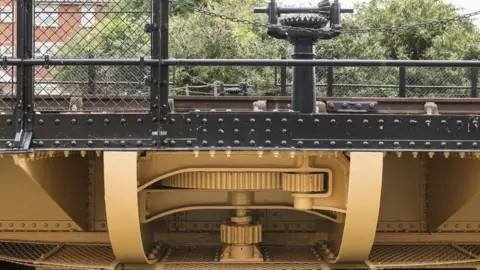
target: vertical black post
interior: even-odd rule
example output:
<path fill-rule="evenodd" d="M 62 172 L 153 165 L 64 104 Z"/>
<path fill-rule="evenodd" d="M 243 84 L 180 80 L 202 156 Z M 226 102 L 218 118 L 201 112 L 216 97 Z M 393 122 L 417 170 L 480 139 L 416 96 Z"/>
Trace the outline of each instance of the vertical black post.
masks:
<path fill-rule="evenodd" d="M 334 89 L 333 91 L 334 78 L 333 67 L 327 67 L 327 94 L 326 92 L 327 97 L 333 97 L 334 94 L 333 93 Z"/>
<path fill-rule="evenodd" d="M 88 88 L 89 94 L 94 94 L 95 92 L 96 71 L 96 66 L 92 65 L 89 65 L 87 69 L 88 83 Z M 89 55 L 88 58 L 93 59 L 94 57 L 93 55 Z"/>
<path fill-rule="evenodd" d="M 281 79 L 281 96 L 287 96 L 287 68 L 286 66 L 282 66 L 281 69 Z M 282 59 L 287 59 L 284 57 L 282 57 Z"/>
<path fill-rule="evenodd" d="M 473 98 L 477 98 L 478 96 L 478 88 L 477 90 L 478 84 L 478 68 L 471 68 L 471 97 Z"/>
<path fill-rule="evenodd" d="M 17 131 L 14 144 L 12 147 L 28 149 L 32 137 L 33 127 L 33 105 L 34 83 L 33 73 L 34 67 L 24 65 L 22 61 L 22 65 L 17 66 L 17 101 L 15 110 L 17 127 Z M 34 14 L 33 0 L 17 0 L 17 57 L 23 60 L 32 58 L 33 54 L 34 40 L 33 26 Z"/>
<path fill-rule="evenodd" d="M 163 136 L 165 135 L 164 124 L 165 124 L 168 111 L 169 81 L 168 66 L 162 65 L 152 67 L 151 107 L 152 117 L 155 124 L 153 134 L 153 144 L 161 144 L 163 141 Z M 167 0 L 153 0 L 152 23 L 152 59 L 168 59 L 168 41 L 169 1 Z"/>
<path fill-rule="evenodd" d="M 406 67 L 399 67 L 399 91 L 398 96 L 401 97 L 406 97 Z"/>
<path fill-rule="evenodd" d="M 315 93 L 316 81 L 315 66 L 293 66 L 293 79 L 292 102 L 292 110 L 304 113 L 314 113 L 316 106 L 316 100 Z M 312 38 L 298 37 L 293 42 L 294 48 L 293 59 L 308 59 L 306 60 L 314 59 L 315 55 L 315 50 L 314 41 Z"/>

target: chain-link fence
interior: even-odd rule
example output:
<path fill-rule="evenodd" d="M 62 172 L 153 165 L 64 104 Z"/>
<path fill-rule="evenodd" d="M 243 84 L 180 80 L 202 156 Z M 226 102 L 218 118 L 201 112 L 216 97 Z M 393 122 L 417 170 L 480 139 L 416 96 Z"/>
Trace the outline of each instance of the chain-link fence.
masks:
<path fill-rule="evenodd" d="M 465 68 L 416 67 L 411 67 L 405 68 L 405 75 L 403 81 L 401 75 L 400 67 L 335 67 L 331 69 L 330 81 L 327 67 L 316 67 L 317 80 L 316 91 L 318 97 L 346 97 L 350 98 L 359 97 L 367 97 L 390 98 L 399 97 L 422 98 L 462 98 L 475 97 L 476 93 L 476 89 L 472 87 L 472 76 L 478 76 L 475 69 Z M 290 94 L 292 90 L 292 83 L 291 70 L 289 67 L 285 72 L 277 71 L 276 81 L 277 91 L 282 92 L 281 88 L 283 79 L 285 87 L 284 93 Z M 400 93 L 403 85 L 404 93 Z M 286 74 L 286 78 L 281 76 Z"/>
<path fill-rule="evenodd" d="M 15 13 L 15 2 L 12 0 L 0 0 L 0 54 L 2 59 L 14 57 L 15 55 L 15 33 L 14 29 Z M 13 107 L 16 81 L 15 76 L 15 68 L 12 66 L 3 65 L 0 69 L 0 111 L 11 111 Z"/>
<path fill-rule="evenodd" d="M 97 58 L 137 58 L 151 55 L 151 36 L 144 30 L 146 25 L 151 23 L 151 1 L 147 0 L 74 0 L 62 1 L 36 0 L 34 21 L 35 27 L 35 40 L 34 57 L 39 58 L 60 59 Z M 36 66 L 34 75 L 35 81 L 35 109 L 41 111 L 62 111 L 66 110 L 93 111 L 141 111 L 149 109 L 150 86 L 147 82 L 150 75 L 150 68 L 138 66 L 97 66 L 84 64 L 72 66 Z"/>

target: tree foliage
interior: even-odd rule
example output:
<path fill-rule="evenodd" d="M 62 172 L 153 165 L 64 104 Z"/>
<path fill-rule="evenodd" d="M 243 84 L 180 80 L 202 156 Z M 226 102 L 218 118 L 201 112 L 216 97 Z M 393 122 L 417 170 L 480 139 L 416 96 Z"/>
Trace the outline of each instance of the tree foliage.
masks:
<path fill-rule="evenodd" d="M 321 41 L 317 44 L 317 58 L 328 59 L 398 59 L 429 60 L 478 59 L 480 55 L 480 33 L 471 20 L 464 20 L 457 22 L 437 25 L 420 29 L 364 34 L 344 34 L 335 40 Z M 171 58 L 263 58 L 276 59 L 290 56 L 292 46 L 286 41 L 279 41 L 266 35 L 266 29 L 233 22 L 186 11 L 173 6 L 170 24 L 171 39 L 170 44 Z M 146 14 L 126 14 L 111 14 L 98 23 L 95 28 L 79 32 L 75 38 L 61 49 L 62 56 L 134 57 L 150 55 L 150 35 L 143 33 L 143 27 L 150 17 Z M 349 29 L 377 28 L 387 26 L 401 26 L 454 17 L 460 13 L 459 9 L 440 0 L 371 0 L 367 3 L 357 4 L 355 13 L 344 18 L 344 28 Z M 227 83 L 248 82 L 252 87 L 252 94 L 264 94 L 272 89 L 279 89 L 274 85 L 274 67 L 177 67 L 175 71 L 175 86 L 211 84 L 216 81 Z M 398 85 L 398 69 L 390 68 L 345 68 L 335 68 L 335 84 L 347 84 Z M 267 22 L 266 14 L 253 14 L 253 7 L 266 6 L 268 0 L 247 0 L 239 2 L 235 0 L 181 0 L 218 13 L 249 20 Z M 407 74 L 407 83 L 411 85 L 469 85 L 469 75 L 467 70 L 455 69 L 409 68 Z M 398 89 L 390 87 L 379 88 L 367 87 L 338 87 L 338 95 L 357 96 L 365 95 L 386 96 L 395 95 Z M 135 67 L 135 73 L 131 67 L 124 70 L 120 68 L 110 68 L 98 75 L 104 80 L 137 80 L 142 71 Z M 121 10 L 150 10 L 149 0 L 124 0 L 120 2 Z M 326 68 L 317 68 L 319 84 L 326 83 Z M 425 92 L 425 88 L 413 88 L 409 94 L 416 96 L 440 92 Z M 453 89 L 441 90 L 444 95 L 459 95 L 458 90 Z M 65 76 L 72 72 L 62 72 Z M 77 77 L 81 72 L 73 72 Z"/>

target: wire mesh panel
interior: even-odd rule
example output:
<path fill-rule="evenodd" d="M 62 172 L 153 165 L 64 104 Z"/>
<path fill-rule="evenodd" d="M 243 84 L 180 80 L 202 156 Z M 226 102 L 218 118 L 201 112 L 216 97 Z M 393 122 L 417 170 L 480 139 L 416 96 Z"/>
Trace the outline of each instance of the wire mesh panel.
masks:
<path fill-rule="evenodd" d="M 6 56 L 8 58 L 15 56 L 15 39 L 14 30 L 15 16 L 14 9 L 15 2 L 12 0 L 0 0 L 0 55 L 3 60 Z M 16 67 L 3 65 L 0 69 L 0 111 L 11 111 L 13 107 L 15 91 L 16 73 Z"/>
<path fill-rule="evenodd" d="M 333 97 L 397 97 L 399 92 L 399 69 L 396 67 L 335 67 L 333 70 Z"/>
<path fill-rule="evenodd" d="M 407 97 L 431 97 L 456 98 L 469 97 L 471 93 L 471 70 L 467 68 L 448 68 L 426 67 L 408 67 L 406 73 L 406 93 Z"/>
<path fill-rule="evenodd" d="M 151 52 L 151 35 L 145 32 L 145 26 L 151 22 L 151 2 L 147 0 L 134 1 L 124 0 L 66 0 L 62 1 L 36 0 L 35 5 L 35 58 L 52 58 L 82 59 L 109 58 L 113 59 L 126 58 L 136 58 L 149 56 Z M 72 66 L 35 66 L 35 101 L 36 110 L 45 111 L 63 111 L 76 110 L 99 111 L 113 110 L 122 111 L 142 111 L 148 108 L 150 86 L 147 79 L 150 75 L 150 68 L 132 65 L 126 66 L 96 66 L 85 64 Z M 85 106 L 70 106 L 81 100 Z"/>

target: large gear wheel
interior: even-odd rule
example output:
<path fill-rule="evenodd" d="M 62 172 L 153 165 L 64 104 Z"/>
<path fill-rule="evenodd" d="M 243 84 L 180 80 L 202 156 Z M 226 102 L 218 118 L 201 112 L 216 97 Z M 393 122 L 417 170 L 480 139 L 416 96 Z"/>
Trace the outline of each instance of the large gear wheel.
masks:
<path fill-rule="evenodd" d="M 321 15 L 316 15 L 314 16 L 296 16 L 285 18 L 281 20 L 280 21 L 281 24 L 285 26 L 304 28 L 310 28 L 319 29 L 325 27 L 328 23 L 329 19 Z"/>
<path fill-rule="evenodd" d="M 325 183 L 325 178 L 324 174 L 318 173 L 320 174 L 311 174 L 313 173 L 305 174 L 297 174 L 283 173 L 282 176 L 282 189 L 286 191 L 295 192 L 305 193 L 316 192 L 323 192 L 326 190 Z"/>

